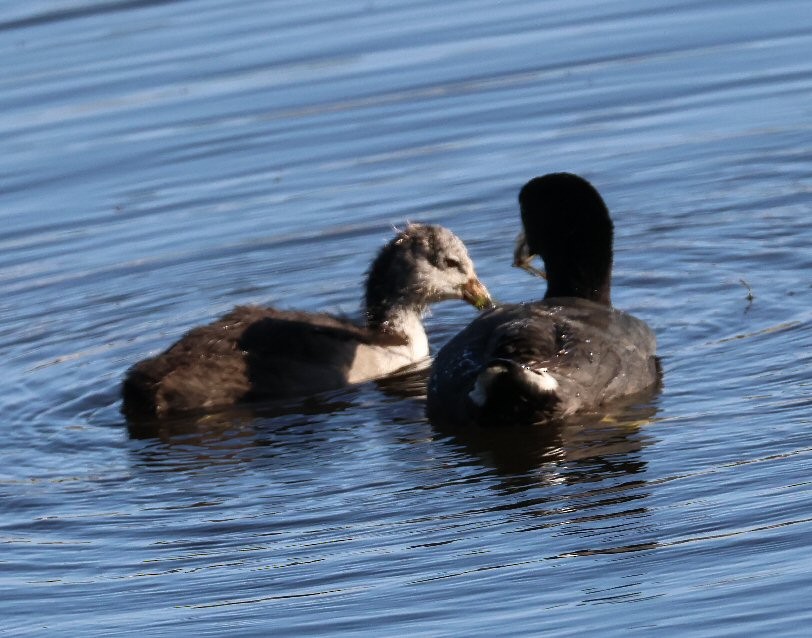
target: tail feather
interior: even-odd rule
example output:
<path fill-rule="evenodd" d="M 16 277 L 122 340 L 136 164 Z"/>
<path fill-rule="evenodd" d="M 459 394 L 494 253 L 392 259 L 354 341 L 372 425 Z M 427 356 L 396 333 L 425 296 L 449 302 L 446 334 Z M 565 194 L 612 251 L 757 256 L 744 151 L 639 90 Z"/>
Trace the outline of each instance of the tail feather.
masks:
<path fill-rule="evenodd" d="M 473 409 L 480 415 L 479 420 L 486 424 L 530 423 L 554 417 L 560 399 L 558 393 L 559 383 L 545 368 L 532 369 L 508 359 L 493 359 L 479 374 L 468 396 Z"/>
<path fill-rule="evenodd" d="M 127 418 L 135 419 L 154 418 L 160 415 L 157 395 L 157 380 L 136 367 L 128 371 L 122 385 L 122 411 Z"/>

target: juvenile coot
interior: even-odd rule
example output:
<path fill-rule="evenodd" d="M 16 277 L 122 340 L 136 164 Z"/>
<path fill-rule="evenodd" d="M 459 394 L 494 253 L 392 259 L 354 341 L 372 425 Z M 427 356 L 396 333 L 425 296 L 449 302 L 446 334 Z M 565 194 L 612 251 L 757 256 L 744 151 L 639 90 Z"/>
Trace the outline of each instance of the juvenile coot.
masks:
<path fill-rule="evenodd" d="M 296 397 L 384 376 L 428 356 L 428 342 L 421 318 L 429 304 L 449 299 L 462 299 L 480 308 L 490 305 L 489 293 L 478 279 L 465 245 L 455 234 L 442 226 L 411 224 L 381 249 L 368 271 L 364 303 L 366 326 L 330 315 L 251 306 L 238 307 L 211 324 L 193 329 L 161 354 L 133 365 L 124 378 L 122 411 L 131 418 L 153 418 L 194 410 L 204 410 L 252 400 Z"/>
<path fill-rule="evenodd" d="M 611 306 L 610 294 L 612 262 L 613 226 L 606 206 L 596 189 L 582 177 L 566 173 L 555 173 L 532 179 L 522 189 L 519 196 L 524 239 L 520 236 L 515 255 L 515 264 L 526 267 L 534 254 L 543 258 L 548 289 L 543 300 L 494 308 L 479 316 L 440 350 L 433 364 L 428 389 L 428 411 L 430 418 L 453 424 L 499 424 L 552 421 L 583 411 L 596 410 L 608 402 L 639 393 L 657 383 L 659 374 L 655 354 L 655 335 L 644 322 Z"/>

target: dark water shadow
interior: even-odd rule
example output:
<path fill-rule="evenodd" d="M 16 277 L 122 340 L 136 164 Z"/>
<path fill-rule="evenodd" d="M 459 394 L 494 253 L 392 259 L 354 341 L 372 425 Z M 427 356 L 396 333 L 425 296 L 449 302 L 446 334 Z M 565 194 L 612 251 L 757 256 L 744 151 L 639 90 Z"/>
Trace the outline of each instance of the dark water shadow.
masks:
<path fill-rule="evenodd" d="M 547 482 L 574 484 L 579 483 L 598 482 L 609 476 L 641 474 L 647 466 L 640 452 L 653 440 L 642 432 L 642 427 L 657 419 L 659 386 L 645 393 L 636 395 L 602 414 L 586 414 L 563 420 L 532 425 L 521 425 L 493 428 L 456 426 L 433 421 L 432 426 L 440 437 L 483 467 L 493 470 L 501 479 L 501 487 L 508 490 L 523 489 Z"/>
<path fill-rule="evenodd" d="M 200 444 L 228 437 L 230 432 L 243 429 L 247 423 L 261 422 L 267 427 L 275 422 L 289 424 L 298 421 L 306 423 L 316 417 L 342 413 L 358 406 L 360 395 L 371 388 L 379 390 L 385 397 L 384 405 L 397 413 L 399 403 L 406 401 L 405 412 L 412 414 L 422 414 L 422 406 L 425 399 L 426 385 L 429 369 L 427 363 L 422 362 L 405 368 L 395 374 L 365 383 L 345 387 L 308 396 L 282 400 L 252 401 L 214 411 L 191 412 L 169 418 L 153 418 L 130 415 L 125 418 L 129 436 L 133 439 L 156 439 L 166 442 L 181 438 L 192 444 L 196 439 Z"/>
<path fill-rule="evenodd" d="M 336 427 L 327 421 L 358 407 L 361 391 L 355 387 L 293 401 L 244 404 L 215 412 L 188 415 L 172 419 L 127 421 L 127 430 L 133 445 L 131 452 L 134 466 L 156 471 L 178 472 L 197 471 L 213 471 L 217 467 L 272 464 L 276 468 L 281 461 L 284 465 L 297 464 L 310 465 L 325 452 L 319 447 L 330 444 L 330 437 L 336 433 Z"/>
<path fill-rule="evenodd" d="M 304 424 L 312 421 L 316 417 L 344 412 L 356 404 L 359 392 L 357 388 L 344 389 L 293 400 L 247 403 L 213 412 L 190 413 L 182 416 L 162 419 L 126 419 L 128 435 L 133 439 L 156 439 L 166 443 L 180 439 L 189 444 L 206 445 L 227 439 L 249 426 L 253 431 L 259 423 L 267 424 L 278 421 L 281 428 L 298 422 Z"/>
<path fill-rule="evenodd" d="M 430 370 L 428 362 L 421 362 L 404 368 L 391 375 L 378 379 L 373 382 L 376 388 L 390 400 L 425 400 L 426 394 L 426 386 Z"/>
<path fill-rule="evenodd" d="M 652 491 L 646 477 L 645 449 L 656 441 L 644 428 L 656 420 L 658 406 L 655 393 L 647 397 L 639 397 L 602 415 L 589 415 L 553 423 L 495 428 L 459 428 L 433 423 L 433 427 L 444 443 L 476 465 L 490 471 L 497 479 L 491 487 L 502 496 L 497 505 L 488 507 L 489 515 L 510 519 L 514 532 L 530 534 L 532 539 L 545 539 L 551 534 L 569 538 L 566 551 L 546 557 L 552 559 L 580 555 L 611 554 L 651 550 L 659 546 L 656 529 L 651 526 L 651 514 L 646 504 Z"/>

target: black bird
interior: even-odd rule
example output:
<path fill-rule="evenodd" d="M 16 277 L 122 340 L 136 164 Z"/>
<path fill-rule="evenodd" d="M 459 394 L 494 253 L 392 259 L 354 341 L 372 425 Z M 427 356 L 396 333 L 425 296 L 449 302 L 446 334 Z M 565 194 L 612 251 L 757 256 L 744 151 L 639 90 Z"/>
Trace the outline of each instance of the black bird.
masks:
<path fill-rule="evenodd" d="M 615 400 L 637 394 L 658 383 L 659 371 L 655 356 L 656 340 L 652 330 L 642 321 L 611 306 L 610 294 L 613 253 L 613 226 L 606 205 L 596 189 L 582 177 L 566 173 L 557 173 L 531 179 L 521 190 L 519 198 L 524 234 L 520 235 L 513 264 L 526 268 L 535 254 L 544 261 L 548 289 L 543 300 L 497 307 L 480 315 L 441 349 L 433 364 L 428 387 L 428 413 L 431 419 L 445 423 L 494 425 L 558 420 L 582 411 L 595 411 Z"/>
<path fill-rule="evenodd" d="M 491 305 L 487 290 L 478 279 L 464 243 L 453 233 L 442 226 L 411 224 L 381 249 L 368 271 L 365 295 L 365 326 L 330 315 L 252 306 L 239 306 L 215 322 L 192 330 L 163 353 L 135 364 L 124 376 L 122 410 L 129 418 L 153 418 L 191 411 L 208 410 L 241 402 L 303 396 L 381 377 L 428 356 L 428 341 L 421 319 L 429 304 L 449 299 L 462 299 L 479 308 Z"/>

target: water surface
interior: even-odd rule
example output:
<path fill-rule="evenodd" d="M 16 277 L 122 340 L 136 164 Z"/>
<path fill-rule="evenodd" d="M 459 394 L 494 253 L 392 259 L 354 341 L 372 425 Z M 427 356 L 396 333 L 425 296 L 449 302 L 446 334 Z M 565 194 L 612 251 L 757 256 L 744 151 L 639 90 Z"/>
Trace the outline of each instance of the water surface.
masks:
<path fill-rule="evenodd" d="M 5 3 L 0 11 L 0 140 L 0 353 L 3 468 L 0 472 L 0 633 L 11 635 L 468 635 L 799 635 L 809 622 L 811 496 L 812 228 L 812 16 L 806 2 L 480 2 L 288 2 L 39 0 Z M 421 371 L 387 384 L 370 383 L 279 411 L 238 409 L 149 431 L 130 430 L 119 414 L 119 383 L 125 368 L 241 302 L 356 313 L 364 272 L 373 253 L 408 219 L 443 223 L 467 241 L 482 278 L 501 301 L 541 297 L 541 283 L 508 266 L 518 222 L 515 194 L 528 177 L 567 169 L 588 176 L 603 193 L 617 224 L 614 303 L 648 321 L 658 334 L 666 381 L 659 396 L 602 420 L 580 420 L 559 428 L 490 432 L 447 431 L 426 422 Z M 473 309 L 450 301 L 436 307 L 426 323 L 435 349 L 473 317 Z"/>

